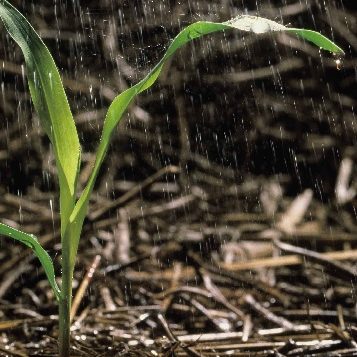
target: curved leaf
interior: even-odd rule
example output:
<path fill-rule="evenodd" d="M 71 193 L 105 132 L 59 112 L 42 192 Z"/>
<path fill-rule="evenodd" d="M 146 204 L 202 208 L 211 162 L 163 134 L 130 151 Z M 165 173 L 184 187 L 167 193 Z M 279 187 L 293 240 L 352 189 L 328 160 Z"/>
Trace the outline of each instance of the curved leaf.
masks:
<path fill-rule="evenodd" d="M 290 33 L 298 36 L 305 40 L 309 41 L 313 43 L 317 46 L 324 50 L 331 52 L 338 55 L 344 55 L 344 51 L 332 41 L 326 37 L 315 31 L 310 30 L 306 29 L 290 28 L 275 22 L 267 19 L 249 15 L 242 15 L 226 22 L 225 24 L 240 30 L 245 31 L 249 31 L 254 33 L 259 34 L 270 32 L 278 32 L 280 31 Z"/>
<path fill-rule="evenodd" d="M 11 36 L 20 47 L 23 53 L 25 60 L 30 91 L 34 105 L 39 115 L 40 121 L 54 148 L 59 177 L 60 191 L 61 216 L 62 232 L 64 231 L 75 202 L 75 197 L 76 185 L 79 167 L 80 155 L 80 147 L 77 132 L 73 118 L 57 67 L 49 51 L 38 35 L 23 15 L 19 12 L 6 0 L 0 0 L 0 16 L 7 30 Z"/>
<path fill-rule="evenodd" d="M 56 282 L 53 263 L 50 257 L 46 251 L 42 247 L 35 236 L 30 234 L 25 233 L 2 223 L 0 223 L 0 234 L 13 239 L 22 243 L 33 250 L 33 251 L 40 261 L 45 271 L 48 280 L 53 290 L 58 301 L 60 297 L 60 290 Z"/>
<path fill-rule="evenodd" d="M 311 30 L 299 29 L 295 28 L 291 28 L 286 31 L 290 33 L 297 35 L 302 38 L 313 43 L 320 48 L 331 52 L 337 55 L 339 55 L 344 56 L 345 54 L 343 50 L 333 42 L 329 39 L 323 36 L 319 33 Z"/>
<path fill-rule="evenodd" d="M 288 28 L 273 21 L 255 16 L 243 15 L 223 23 L 203 22 L 198 22 L 190 25 L 181 31 L 172 42 L 161 60 L 144 79 L 132 87 L 128 89 L 116 97 L 110 106 L 106 116 L 94 166 L 90 177 L 86 187 L 76 205 L 70 219 L 74 224 L 77 238 L 75 242 L 72 241 L 74 253 L 77 249 L 81 227 L 87 211 L 89 199 L 95 183 L 99 170 L 107 152 L 111 137 L 116 127 L 129 105 L 137 95 L 147 89 L 154 84 L 160 73 L 165 62 L 169 58 L 181 47 L 192 40 L 211 33 L 228 29 L 232 29 L 259 34 L 270 32 L 286 32 L 294 34 L 314 43 L 325 50 L 340 54 L 344 54 L 343 50 L 328 39 L 317 32 L 308 30 Z"/>

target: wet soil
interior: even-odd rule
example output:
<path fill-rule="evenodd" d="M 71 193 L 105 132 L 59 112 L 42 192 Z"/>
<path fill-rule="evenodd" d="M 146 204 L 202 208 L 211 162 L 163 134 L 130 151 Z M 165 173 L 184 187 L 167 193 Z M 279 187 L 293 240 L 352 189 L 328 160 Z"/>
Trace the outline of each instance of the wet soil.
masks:
<path fill-rule="evenodd" d="M 63 1 L 42 0 L 36 2 L 12 1 L 28 17 L 51 50 L 61 71 L 80 135 L 83 162 L 79 185 L 83 187 L 89 175 L 106 108 L 117 94 L 144 76 L 162 56 L 171 39 L 187 24 L 201 19 L 226 20 L 242 12 L 260 15 L 287 24 L 315 29 L 334 39 L 347 53 L 342 65 L 336 66 L 336 58 L 292 37 L 283 34 L 263 37 L 229 32 L 207 37 L 187 46 L 171 61 L 157 85 L 133 104 L 119 126 L 96 186 L 81 242 L 74 283 L 75 304 L 72 331 L 72 356 L 357 356 L 356 273 L 356 137 L 356 94 L 357 7 L 354 1 L 180 1 Z M 1 81 L 0 119 L 0 215 L 3 221 L 37 235 L 55 261 L 56 269 L 60 274 L 58 190 L 53 154 L 32 107 L 23 74 L 23 56 L 5 32 L 1 30 L 0 47 Z M 17 244 L 1 238 L 0 261 L 0 356 L 55 356 L 57 352 L 58 318 L 55 300 L 40 265 L 30 252 Z"/>

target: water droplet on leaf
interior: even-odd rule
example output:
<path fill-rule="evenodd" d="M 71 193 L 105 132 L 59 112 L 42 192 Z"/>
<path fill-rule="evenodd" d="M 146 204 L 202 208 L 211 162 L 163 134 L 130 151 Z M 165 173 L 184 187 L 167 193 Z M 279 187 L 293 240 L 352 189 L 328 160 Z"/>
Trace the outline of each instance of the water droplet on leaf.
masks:
<path fill-rule="evenodd" d="M 251 27 L 251 31 L 252 31 L 257 34 L 265 33 L 270 31 L 270 26 L 268 22 L 263 20 L 264 19 L 258 19 L 252 23 Z"/>

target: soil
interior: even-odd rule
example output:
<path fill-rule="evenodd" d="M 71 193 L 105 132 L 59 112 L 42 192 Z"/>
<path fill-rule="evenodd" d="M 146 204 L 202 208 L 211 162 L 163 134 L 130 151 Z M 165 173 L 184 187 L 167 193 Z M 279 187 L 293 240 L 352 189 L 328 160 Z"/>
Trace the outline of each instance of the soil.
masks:
<path fill-rule="evenodd" d="M 340 66 L 334 57 L 286 34 L 259 36 L 228 32 L 201 39 L 181 50 L 170 63 L 157 84 L 133 104 L 119 126 L 96 186 L 80 245 L 74 283 L 75 308 L 72 330 L 72 356 L 357 356 L 356 273 L 356 142 L 356 95 L 357 6 L 355 1 L 246 1 L 197 0 L 190 2 L 172 0 L 92 1 L 41 0 L 34 2 L 12 1 L 28 18 L 48 45 L 61 71 L 80 135 L 83 166 L 79 184 L 83 188 L 90 172 L 106 108 L 117 94 L 143 77 L 160 59 L 171 40 L 185 25 L 198 20 L 224 21 L 242 12 L 267 17 L 292 26 L 316 29 L 337 42 L 347 53 Z M 37 235 L 55 261 L 56 269 L 60 274 L 58 190 L 53 154 L 32 107 L 23 72 L 23 58 L 19 49 L 2 28 L 0 44 L 2 98 L 0 102 L 0 214 L 2 221 Z M 31 252 L 2 237 L 0 255 L 0 356 L 55 356 L 57 352 L 58 314 L 54 298 L 42 268 Z"/>

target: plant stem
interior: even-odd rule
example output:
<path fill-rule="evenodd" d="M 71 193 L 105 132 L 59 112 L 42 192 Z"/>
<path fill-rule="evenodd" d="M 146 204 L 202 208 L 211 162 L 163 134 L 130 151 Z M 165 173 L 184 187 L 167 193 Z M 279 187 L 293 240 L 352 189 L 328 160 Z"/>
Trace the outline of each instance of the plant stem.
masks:
<path fill-rule="evenodd" d="M 62 258 L 61 262 L 62 268 L 62 283 L 61 296 L 59 302 L 59 357 L 70 357 L 70 333 L 71 319 L 70 315 L 72 300 L 72 283 L 74 268 L 74 261 L 71 257 L 72 249 L 71 243 L 74 238 L 74 232 L 71 226 L 69 224 L 62 237 Z"/>
<path fill-rule="evenodd" d="M 62 285 L 61 298 L 59 302 L 59 357 L 70 357 L 70 315 L 72 295 L 72 269 L 68 269 L 68 265 L 66 268 L 66 263 L 65 254 L 63 254 L 62 261 L 62 267 L 63 271 L 62 276 Z"/>

